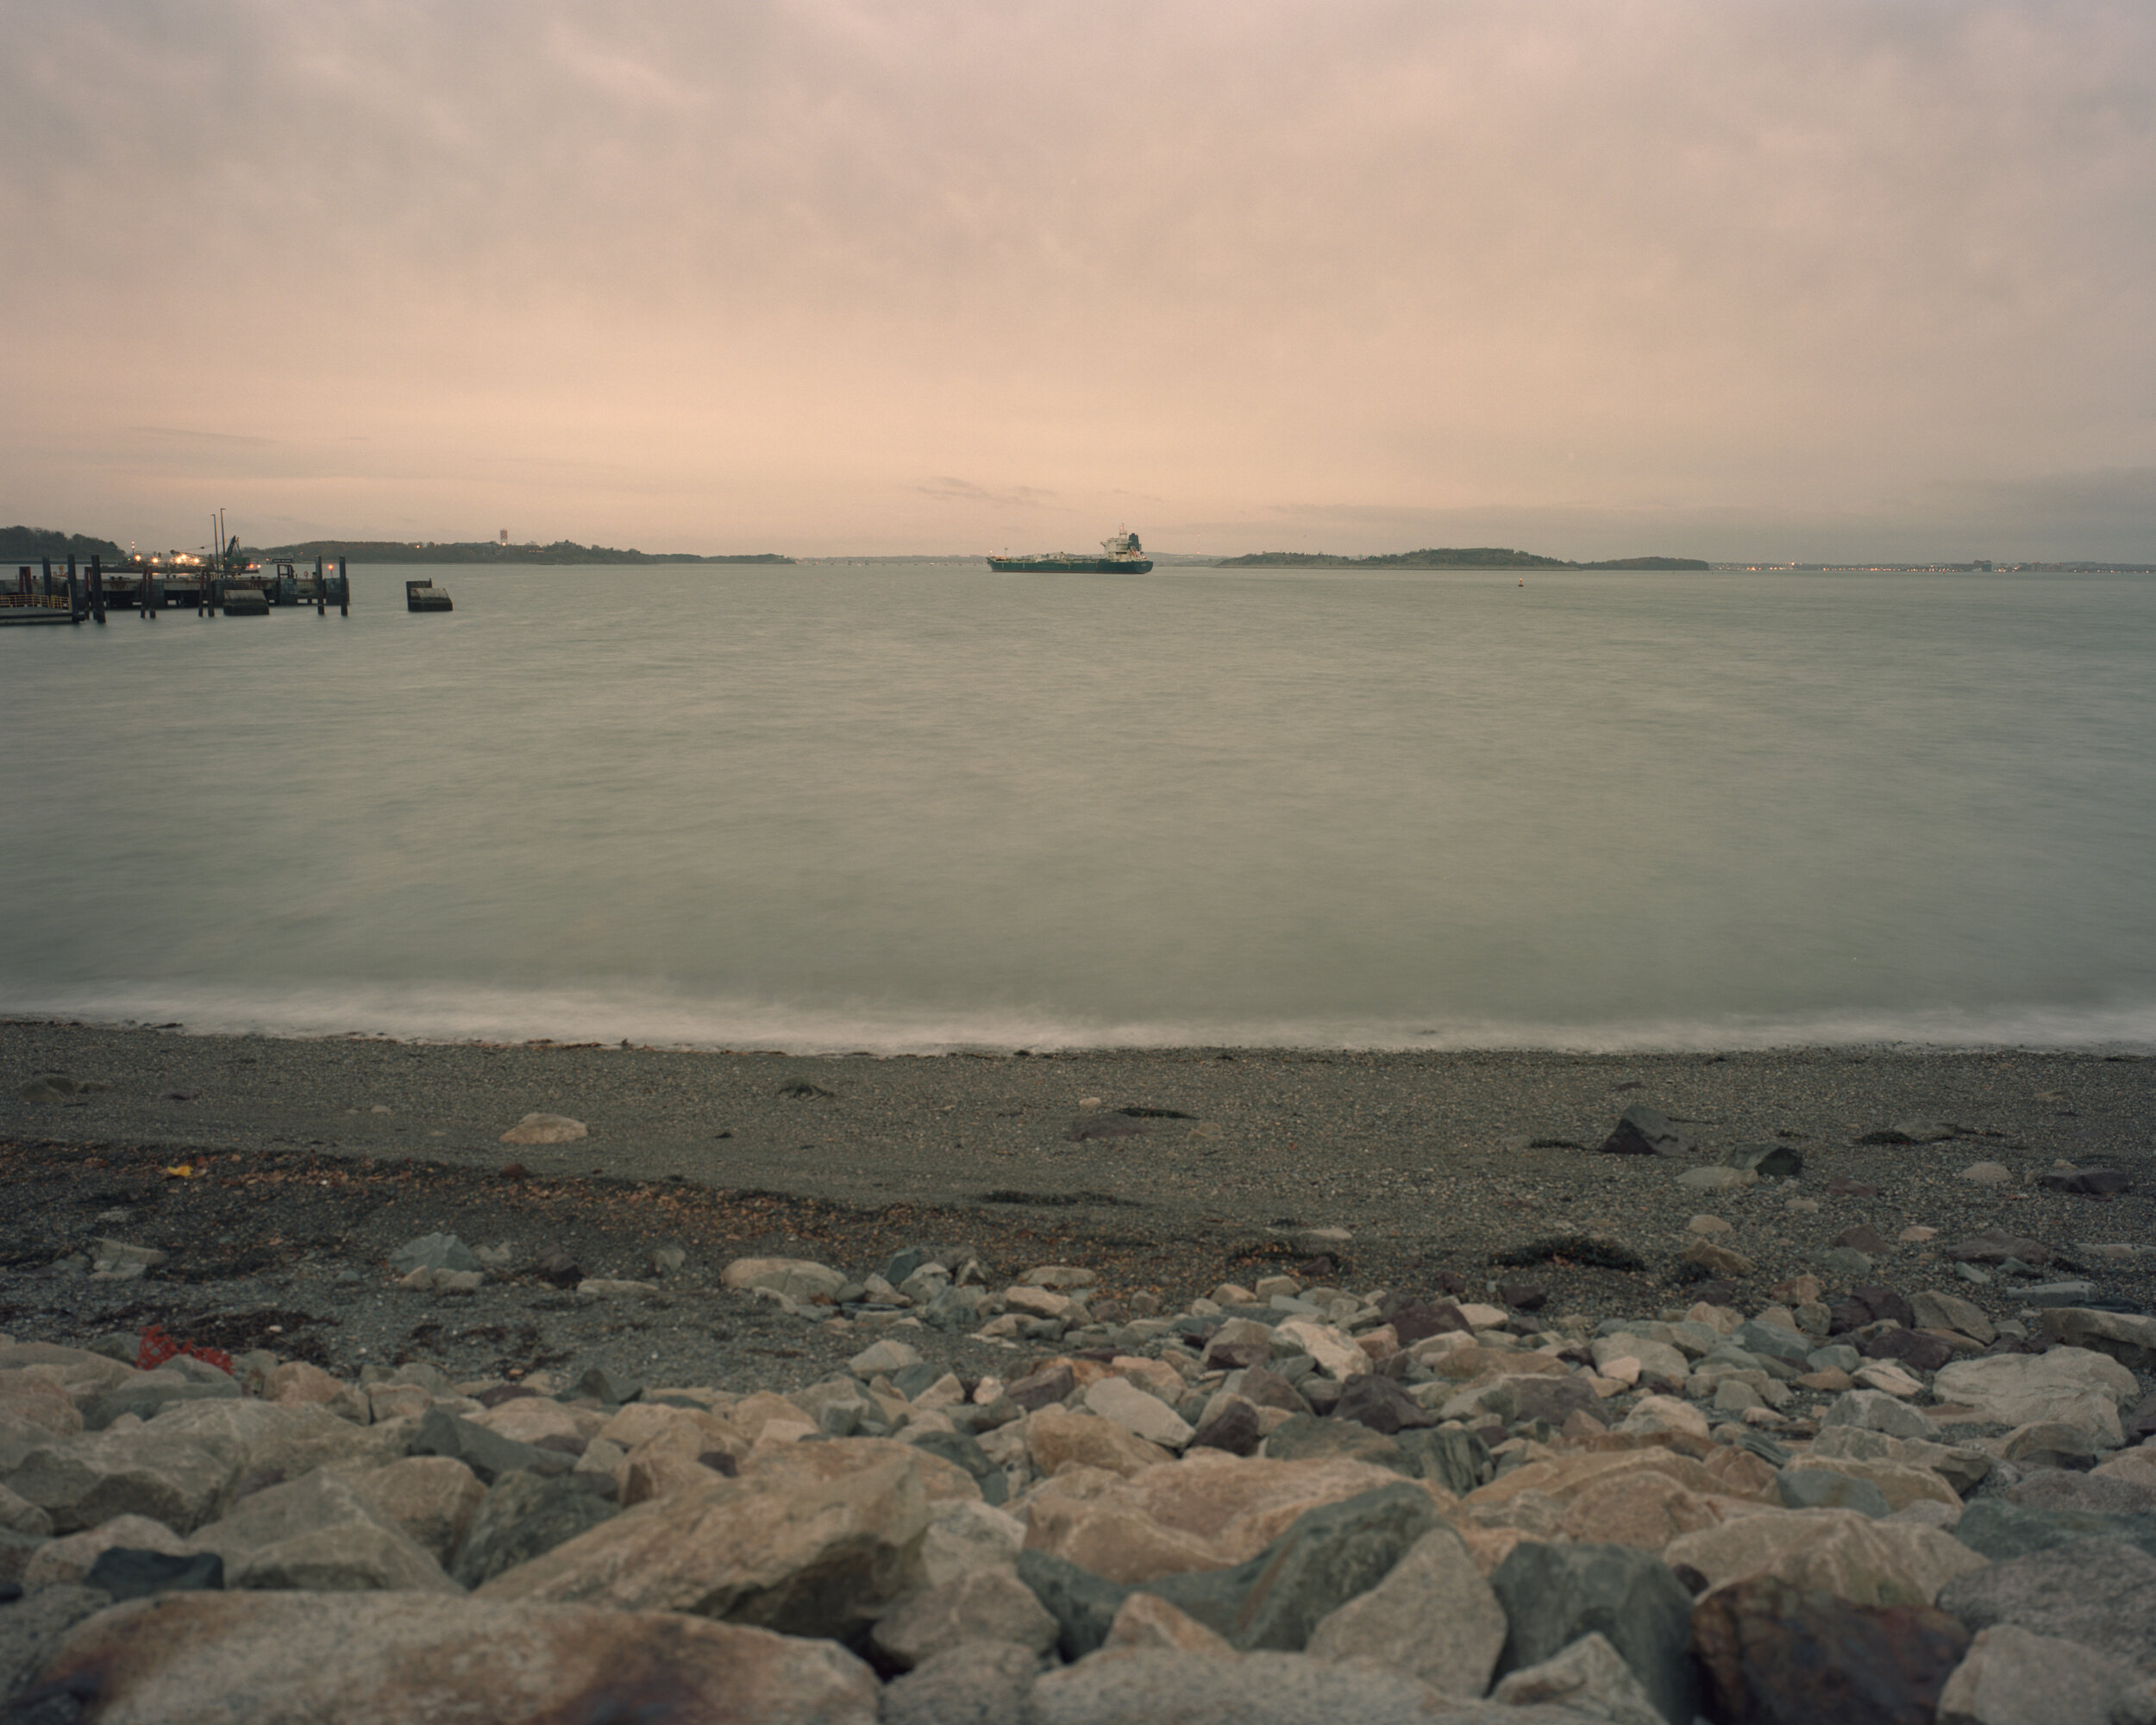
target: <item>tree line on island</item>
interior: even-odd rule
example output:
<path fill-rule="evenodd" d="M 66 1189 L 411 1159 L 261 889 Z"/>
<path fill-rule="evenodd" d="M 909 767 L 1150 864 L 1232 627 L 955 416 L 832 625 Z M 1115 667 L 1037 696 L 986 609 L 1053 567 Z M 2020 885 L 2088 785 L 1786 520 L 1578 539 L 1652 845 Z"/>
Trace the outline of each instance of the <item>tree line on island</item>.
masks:
<path fill-rule="evenodd" d="M 1232 568 L 1536 568 L 1605 570 L 1708 570 L 1711 566 L 1702 560 L 1659 555 L 1649 555 L 1582 562 L 1551 558 L 1512 549 L 1482 547 L 1478 548 L 1430 548 L 1406 552 L 1357 557 L 1330 554 L 1277 551 L 1250 554 L 1224 561 L 1218 567 Z"/>
<path fill-rule="evenodd" d="M 240 546 L 239 554 L 248 560 L 305 561 L 341 557 L 360 563 L 578 564 L 705 563 L 786 565 L 795 560 L 775 553 L 724 555 L 644 552 L 561 541 L 550 543 L 505 544 L 490 541 L 448 543 L 323 539 L 277 546 Z M 21 525 L 0 528 L 0 560 L 53 559 L 59 562 L 72 554 L 85 563 L 94 555 L 114 565 L 126 562 L 131 555 L 110 539 Z"/>

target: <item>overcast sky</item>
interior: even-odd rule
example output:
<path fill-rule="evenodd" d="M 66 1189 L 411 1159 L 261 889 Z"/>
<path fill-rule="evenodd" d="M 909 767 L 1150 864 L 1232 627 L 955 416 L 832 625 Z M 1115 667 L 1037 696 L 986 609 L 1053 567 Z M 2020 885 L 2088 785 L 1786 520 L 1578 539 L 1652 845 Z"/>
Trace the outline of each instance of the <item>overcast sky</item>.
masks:
<path fill-rule="evenodd" d="M 274 0 L 0 0 L 1 519 L 189 547 L 220 505 L 251 543 L 306 536 L 570 538 L 653 549 L 908 552 L 1079 548 L 1125 523 L 1160 550 L 1382 549 L 1495 543 L 1561 555 L 2156 557 L 2156 6 L 2122 3 L 1493 3 L 1130 0 L 981 3 Z"/>

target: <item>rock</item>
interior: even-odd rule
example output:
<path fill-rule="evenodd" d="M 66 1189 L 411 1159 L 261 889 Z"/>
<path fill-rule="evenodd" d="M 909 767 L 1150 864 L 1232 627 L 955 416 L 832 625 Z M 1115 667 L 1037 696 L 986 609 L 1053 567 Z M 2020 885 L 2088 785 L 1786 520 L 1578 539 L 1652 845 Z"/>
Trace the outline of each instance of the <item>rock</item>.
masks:
<path fill-rule="evenodd" d="M 1058 1361 L 1007 1384 L 1004 1393 L 1016 1406 L 1031 1412 L 1063 1401 L 1076 1390 L 1075 1374 L 1069 1363 Z"/>
<path fill-rule="evenodd" d="M 1946 1612 L 1921 1606 L 1867 1607 L 1772 1578 L 1760 1577 L 1709 1592 L 1693 1615 L 1692 1635 L 1701 1666 L 1718 1703 L 1715 1716 L 1764 1725 L 1929 1725 L 1943 1687 L 1968 1648 L 1968 1632 Z"/>
<path fill-rule="evenodd" d="M 2041 1355 L 2005 1354 L 1954 1362 L 1938 1371 L 1934 1388 L 1940 1401 L 1970 1407 L 1974 1419 L 2013 1427 L 2053 1420 L 2086 1431 L 2106 1448 L 2117 1448 L 2123 1440 L 2118 1410 L 2139 1400 L 2139 1389 L 2132 1372 L 2112 1358 L 2081 1347 L 2059 1346 Z"/>
<path fill-rule="evenodd" d="M 1845 1426 L 1883 1433 L 1896 1438 L 1931 1440 L 1936 1433 L 1927 1417 L 1890 1395 L 1875 1389 L 1853 1389 L 1841 1394 L 1820 1419 L 1822 1428 Z"/>
<path fill-rule="evenodd" d="M 1376 1585 L 1341 1604 L 1318 1622 L 1307 1645 L 1312 1658 L 1326 1660 L 1367 1659 L 1413 1674 L 1443 1694 L 1472 1697 L 1485 1692 L 1508 1633 L 1505 1613 L 1455 1530 L 1441 1526 L 1422 1535 Z"/>
<path fill-rule="evenodd" d="M 1596 1149 L 1604 1153 L 1631 1156 L 1691 1157 L 1696 1154 L 1696 1145 L 1658 1111 L 1636 1103 L 1624 1110 L 1614 1129 Z"/>
<path fill-rule="evenodd" d="M 1744 1516 L 1673 1540 L 1661 1555 L 1672 1566 L 1689 1565 L 1715 1588 L 1758 1576 L 1772 1576 L 1798 1587 L 1825 1591 L 1855 1605 L 1931 1604 L 1946 1581 L 1984 1563 L 1981 1556 L 1957 1539 L 1930 1527 L 1874 1520 L 1851 1510 L 1769 1511 Z"/>
<path fill-rule="evenodd" d="M 1256 1406 L 1240 1396 L 1229 1396 L 1201 1421 L 1190 1440 L 1191 1447 L 1209 1447 L 1238 1456 L 1248 1456 L 1255 1452 L 1260 1442 L 1259 1424 Z M 1359 1382 L 1378 1381 L 1373 1374 Z"/>
<path fill-rule="evenodd" d="M 1816 1471 L 1835 1471 L 1849 1480 L 1864 1482 L 1881 1495 L 1888 1515 L 1896 1512 L 1916 1502 L 1929 1501 L 1959 1509 L 1961 1503 L 1955 1488 L 1929 1465 L 1884 1458 L 1848 1458 L 1823 1453 L 1816 1442 L 1810 1454 L 1788 1464 L 1777 1477 L 1777 1494 L 1783 1478 Z M 1789 1507 L 1860 1507 L 1855 1502 L 1813 1506 L 1792 1504 Z M 1920 1447 L 1909 1444 L 1906 1451 Z"/>
<path fill-rule="evenodd" d="M 1030 1701 L 1031 1725 L 1156 1725 L 1173 1719 L 1179 1725 L 1307 1725 L 1314 1720 L 1353 1720 L 1357 1725 L 1425 1725 L 1443 1704 L 1428 1688 L 1407 1675 L 1378 1667 L 1334 1665 L 1283 1653 L 1210 1657 L 1162 1648 L 1108 1651 L 1068 1669 L 1050 1672 L 1036 1681 Z M 1532 1725 L 1532 1716 L 1522 1716 L 1521 1725 Z"/>
<path fill-rule="evenodd" d="M 1803 1151 L 1792 1145 L 1752 1143 L 1735 1145 L 1726 1159 L 1730 1167 L 1752 1171 L 1759 1178 L 1796 1179 L 1801 1176 L 1804 1164 Z"/>
<path fill-rule="evenodd" d="M 1121 1377 L 1100 1379 L 1086 1392 L 1086 1404 L 1091 1411 L 1141 1439 L 1169 1450 L 1180 1450 L 1192 1442 L 1193 1428 L 1168 1404 Z"/>
<path fill-rule="evenodd" d="M 480 1503 L 449 1571 L 459 1584 L 470 1590 L 580 1535 L 616 1515 L 617 1510 L 565 1476 L 549 1478 L 522 1471 L 502 1474 Z"/>
<path fill-rule="evenodd" d="M 1608 1371 L 1615 1362 L 1626 1358 L 1638 1362 L 1644 1375 L 1681 1385 L 1690 1370 L 1682 1352 L 1668 1343 L 1646 1339 L 1622 1331 L 1594 1339 L 1589 1352 L 1598 1370 Z"/>
<path fill-rule="evenodd" d="M 939 1654 L 969 1641 L 1002 1641 L 1024 1647 L 1037 1657 L 1053 1649 L 1059 1637 L 1059 1623 L 1039 1603 L 1033 1593 L 1011 1570 L 976 1570 L 941 1585 L 921 1590 L 905 1596 L 877 1621 L 871 1638 L 877 1648 L 901 1670 L 909 1670 Z"/>
<path fill-rule="evenodd" d="M 921 1580 L 927 1586 L 938 1586 L 977 1570 L 993 1569 L 1014 1571 L 1027 1534 L 1026 1524 L 1004 1510 L 977 1501 L 931 1502 L 931 1520 L 919 1550 Z"/>
<path fill-rule="evenodd" d="M 1777 1476 L 1783 1503 L 1791 1509 L 1833 1509 L 1850 1510 L 1873 1519 L 1883 1518 L 1890 1513 L 1887 1501 L 1877 1485 L 1870 1481 L 1822 1467 L 1805 1469 L 1785 1468 Z"/>
<path fill-rule="evenodd" d="M 886 1337 L 849 1359 L 848 1368 L 856 1378 L 865 1381 L 881 1375 L 892 1375 L 923 1363 L 921 1354 L 909 1344 Z"/>
<path fill-rule="evenodd" d="M 872 1620 L 905 1587 L 928 1524 L 928 1500 L 919 1460 L 894 1446 L 869 1463 L 827 1479 L 746 1475 L 635 1507 L 486 1584 L 475 1597 L 605 1604 L 615 1609 L 685 1612 L 808 1634 L 844 1636 Z M 838 1440 L 809 1448 L 834 1450 L 860 1440 Z"/>
<path fill-rule="evenodd" d="M 1306 1512 L 1260 1554 L 1232 1570 L 1189 1572 L 1160 1578 L 1146 1585 L 1241 1649 L 1300 1650 L 1322 1617 L 1379 1583 L 1437 1519 L 1433 1501 L 1423 1489 L 1403 1481 Z"/>
<path fill-rule="evenodd" d="M 1036 1268 L 1019 1278 L 1022 1285 L 1063 1291 L 1095 1286 L 1099 1280 L 1097 1272 L 1087 1268 L 1061 1265 L 1048 1265 Z"/>
<path fill-rule="evenodd" d="M 227 1515 L 197 1530 L 192 1543 L 224 1559 L 229 1588 L 329 1591 L 397 1590 L 451 1592 L 458 1590 L 431 1556 L 336 1475 L 320 1471 L 243 1497 Z"/>
<path fill-rule="evenodd" d="M 1996 1232 L 1985 1232 L 1943 1248 L 1940 1255 L 1949 1262 L 1979 1264 L 2002 1264 L 2009 1258 L 2039 1268 L 2051 1262 L 2051 1251 L 2034 1239 Z"/>
<path fill-rule="evenodd" d="M 1851 1247 L 1832 1247 L 1820 1253 L 1816 1261 L 1822 1270 L 1837 1280 L 1852 1280 L 1871 1275 L 1874 1264 L 1870 1255 Z"/>
<path fill-rule="evenodd" d="M 1889 1127 L 1868 1132 L 1856 1141 L 1861 1145 L 1925 1145 L 1947 1141 L 1959 1135 L 1957 1128 L 1949 1124 L 1933 1120 L 1912 1120 L 1896 1122 Z"/>
<path fill-rule="evenodd" d="M 1953 1331 L 1987 1346 L 1996 1339 L 1996 1328 L 1977 1307 L 1956 1295 L 1927 1289 L 1914 1295 L 1909 1302 L 1915 1326 L 1925 1329 Z"/>
<path fill-rule="evenodd" d="M 2156 1557 L 2113 1539 L 2090 1539 L 1984 1566 L 1959 1577 L 1942 1589 L 1938 1604 L 1975 1631 L 2009 1623 L 2036 1634 L 2067 1640 L 2145 1669 L 2156 1653 Z"/>
<path fill-rule="evenodd" d="M 97 1560 L 108 1551 L 118 1547 L 179 1559 L 194 1555 L 194 1547 L 160 1522 L 139 1515 L 123 1514 L 88 1530 L 45 1542 L 29 1558 L 19 1578 L 23 1589 L 85 1585 Z"/>
<path fill-rule="evenodd" d="M 240 1476 L 238 1461 L 145 1427 L 45 1440 L 32 1446 L 1 1483 L 47 1515 L 55 1533 L 66 1534 L 102 1524 L 118 1515 L 140 1515 L 185 1534 L 216 1514 Z"/>
<path fill-rule="evenodd" d="M 1756 1266 L 1752 1260 L 1740 1254 L 1702 1239 L 1693 1241 L 1682 1255 L 1683 1262 L 1701 1267 L 1713 1276 L 1737 1280 L 1748 1277 L 1755 1273 Z"/>
<path fill-rule="evenodd" d="M 1371 1371 L 1371 1358 L 1341 1330 L 1307 1319 L 1293 1318 L 1282 1322 L 1274 1331 L 1273 1348 L 1276 1356 L 1288 1351 L 1309 1355 L 1327 1375 L 1344 1383 L 1355 1375 Z"/>
<path fill-rule="evenodd" d="M 1947 1681 L 1936 1705 L 1938 1725 L 2111 1725 L 2113 1703 L 2134 1680 L 2129 1666 L 2078 1643 L 2037 1634 L 2008 1623 L 1981 1630 Z"/>
<path fill-rule="evenodd" d="M 1664 1725 L 1664 1717 L 1627 1664 L 1604 1636 L 1590 1633 L 1543 1663 L 1513 1672 L 1497 1684 L 1491 1699 L 1509 1708 L 1547 1704 L 1568 1708 L 1586 1717 L 1610 1722 L 1610 1725 Z"/>
<path fill-rule="evenodd" d="M 2090 1468 L 2103 1456 L 2093 1438 L 2077 1427 L 2055 1422 L 2046 1421 L 2018 1427 L 1996 1442 L 1999 1458 L 2041 1469 Z"/>
<path fill-rule="evenodd" d="M 1678 1176 L 1677 1183 L 1680 1186 L 1693 1190 L 1713 1192 L 1739 1189 L 1758 1183 L 1759 1176 L 1752 1170 L 1725 1166 L 1702 1165 L 1687 1170 Z"/>
<path fill-rule="evenodd" d="M 380 1466 L 342 1465 L 331 1470 L 379 1515 L 398 1527 L 447 1570 L 488 1491 L 469 1468 L 450 1457 L 419 1456 L 404 1458 Z"/>
<path fill-rule="evenodd" d="M 266 1374 L 263 1386 L 263 1398 L 274 1403 L 288 1406 L 317 1405 L 351 1423 L 364 1425 L 372 1421 L 367 1398 L 354 1385 L 342 1382 L 317 1366 L 299 1360 L 279 1364 Z"/>
<path fill-rule="evenodd" d="M 1350 1460 L 1406 1471 L 1401 1447 L 1392 1439 L 1352 1421 L 1302 1414 L 1293 1415 L 1275 1428 L 1263 1445 L 1264 1458 L 1276 1461 L 1334 1459 Z"/>
<path fill-rule="evenodd" d="M 2131 1178 L 2121 1170 L 2099 1168 L 2076 1168 L 2049 1170 L 2037 1176 L 2039 1185 L 2048 1191 L 2100 1196 L 2115 1195 L 2131 1189 Z"/>
<path fill-rule="evenodd" d="M 1709 1435 L 1706 1415 L 1687 1402 L 1670 1396 L 1650 1396 L 1640 1398 L 1617 1429 L 1622 1433 L 1677 1433 L 1703 1439 Z"/>
<path fill-rule="evenodd" d="M 2156 1556 L 2156 1513 L 2110 1513 L 2084 1509 L 2049 1508 L 2014 1502 L 2001 1497 L 1984 1497 L 1971 1504 L 1954 1528 L 1958 1540 L 1991 1560 L 2002 1563 L 2097 1538 L 2131 1545 Z"/>
<path fill-rule="evenodd" d="M 1332 1418 L 1353 1422 L 1389 1437 L 1406 1428 L 1438 1425 L 1438 1417 L 1413 1399 L 1395 1379 L 1376 1373 L 1366 1373 L 1351 1378 L 1343 1389 Z"/>
<path fill-rule="evenodd" d="M 2156 1317 L 2069 1307 L 2050 1307 L 2039 1312 L 2036 1333 L 2048 1339 L 2076 1348 L 2102 1353 L 2139 1372 L 2156 1371 Z"/>
<path fill-rule="evenodd" d="M 1691 1599 L 1667 1567 L 1652 1554 L 1622 1546 L 1525 1544 L 1517 1546 L 1489 1578 L 1510 1626 L 1498 1669 L 1507 1674 L 1543 1665 L 1590 1633 L 1602 1635 L 1627 1665 L 1664 1719 L 1687 1725 L 1698 1709 L 1697 1681 L 1689 1654 Z"/>
<path fill-rule="evenodd" d="M 116 1545 L 101 1552 L 88 1571 L 85 1584 L 109 1595 L 116 1603 L 166 1593 L 222 1590 L 225 1584 L 223 1559 L 214 1552 L 178 1554 Z"/>
<path fill-rule="evenodd" d="M 26 1690 L 43 1670 L 71 1628 L 109 1607 L 111 1596 L 101 1590 L 75 1586 L 51 1586 L 20 1598 L 0 1611 L 0 1695 L 7 1697 L 20 1718 L 45 1725 L 45 1719 L 70 1719 L 70 1714 L 45 1709 L 45 1718 L 19 1704 Z"/>
<path fill-rule="evenodd" d="M 1232 1654 L 1235 1650 L 1219 1635 L 1155 1594 L 1135 1590 L 1122 1601 L 1101 1647 L 1107 1648 L 1164 1648 L 1212 1654 Z"/>
<path fill-rule="evenodd" d="M 478 1271 L 482 1268 L 478 1259 L 455 1234 L 437 1233 L 411 1240 L 389 1256 L 389 1267 L 402 1275 L 417 1270 L 463 1272 Z"/>
<path fill-rule="evenodd" d="M 846 1285 L 847 1278 L 841 1271 L 812 1261 L 780 1258 L 743 1258 L 730 1262 L 721 1273 L 721 1285 L 734 1290 L 768 1290 L 799 1302 L 812 1302 L 819 1297 L 830 1298 Z"/>
<path fill-rule="evenodd" d="M 1910 1329 L 1885 1330 L 1867 1337 L 1862 1351 L 1871 1358 L 1894 1360 L 1914 1372 L 1934 1372 L 1956 1357 L 1954 1348 L 1942 1339 Z"/>
<path fill-rule="evenodd" d="M 2005 1165 L 1994 1161 L 1984 1160 L 1974 1163 L 1961 1170 L 1959 1178 L 1980 1185 L 1995 1186 L 2010 1182 L 2013 1177 L 2012 1170 Z"/>
<path fill-rule="evenodd" d="M 776 1725 L 875 1725 L 879 1685 L 865 1664 L 830 1642 L 793 1640 L 758 1630 L 667 1615 L 406 1594 L 350 1595 L 191 1593 L 121 1605 L 73 1630 L 41 1675 L 48 1684 L 94 1688 L 100 1717 L 186 1724 L 234 1718 L 352 1721 L 652 1717 L 769 1722 Z"/>
<path fill-rule="evenodd" d="M 1037 1471 L 1051 1477 L 1063 1465 L 1074 1464 L 1100 1468 L 1125 1476 L 1174 1460 L 1169 1451 L 1098 1415 L 1074 1414 L 1050 1403 L 1028 1417 L 1025 1430 L 1026 1443 Z"/>
<path fill-rule="evenodd" d="M 880 1725 L 1025 1725 L 1027 1702 L 1039 1671 L 1039 1660 L 1029 1649 L 1009 1642 L 975 1641 L 940 1653 L 890 1684 L 881 1696 Z"/>
<path fill-rule="evenodd" d="M 517 1145 L 555 1145 L 578 1141 L 587 1138 L 588 1129 L 585 1123 L 562 1115 L 542 1113 L 530 1113 L 523 1117 L 517 1124 L 501 1134 L 498 1142 Z"/>
<path fill-rule="evenodd" d="M 1132 1590 L 1044 1550 L 1027 1549 L 1019 1555 L 1017 1574 L 1058 1624 L 1057 1650 L 1066 1661 L 1075 1661 L 1101 1647 L 1122 1605 Z"/>

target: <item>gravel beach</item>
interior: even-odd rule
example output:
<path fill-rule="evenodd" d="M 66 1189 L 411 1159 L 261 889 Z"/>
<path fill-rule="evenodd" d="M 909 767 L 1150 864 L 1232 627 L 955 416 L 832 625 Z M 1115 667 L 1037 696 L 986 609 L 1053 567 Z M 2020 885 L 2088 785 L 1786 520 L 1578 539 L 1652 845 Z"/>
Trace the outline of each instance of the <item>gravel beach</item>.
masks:
<path fill-rule="evenodd" d="M 436 1230 L 530 1255 L 559 1245 L 594 1277 L 647 1278 L 654 1246 L 681 1246 L 685 1264 L 665 1280 L 669 1308 L 634 1319 L 645 1365 L 812 1380 L 829 1364 L 812 1341 L 800 1359 L 773 1358 L 756 1340 L 713 1334 L 715 1314 L 746 1307 L 713 1285 L 726 1258 L 761 1252 L 822 1258 L 858 1275 L 912 1244 L 964 1244 L 998 1271 L 1056 1260 L 1091 1264 L 1119 1297 L 1144 1290 L 1175 1303 L 1259 1265 L 1332 1256 L 1338 1278 L 1407 1288 L 1450 1271 L 1482 1291 L 1501 1276 L 1545 1284 L 1554 1311 L 1665 1304 L 1702 1215 L 1728 1225 L 1710 1237 L 1752 1260 L 1758 1289 L 1808 1270 L 1849 1229 L 1873 1230 L 1880 1276 L 1968 1289 L 1903 1230 L 2031 1234 L 2055 1245 L 2148 1242 L 2153 1062 L 2095 1054 L 1828 1049 L 1708 1056 L 1186 1050 L 835 1058 L 595 1046 L 419 1044 L 371 1039 L 295 1040 L 15 1021 L 0 1026 L 6 1305 L 19 1334 L 125 1323 L 147 1291 L 219 1312 L 267 1307 L 315 1313 L 314 1341 L 342 1368 L 419 1348 L 457 1371 L 510 1363 L 517 1347 L 586 1364 L 625 1339 L 555 1289 L 500 1283 L 448 1302 L 388 1287 L 387 1253 Z M 173 1256 L 158 1283 L 127 1287 L 53 1280 L 49 1266 L 98 1234 L 122 1234 Z M 1677 1178 L 1748 1142 L 1800 1151 L 1802 1176 L 1720 1192 L 1689 1189 Z M 1677 1157 L 1597 1154 L 1626 1107 L 1661 1110 L 1697 1148 Z M 2127 1193 L 2103 1198 L 2046 1190 L 2037 1181 L 2056 1166 L 2103 1164 L 2130 1176 Z M 1617 1242 L 1642 1268 L 1598 1268 L 1566 1251 L 1533 1262 L 1537 1243 L 1580 1235 Z M 501 1135 L 532 1111 L 574 1118 L 588 1135 L 568 1144 L 504 1145 Z M 2138 1258 L 2103 1264 L 2103 1293 L 2144 1307 L 2156 1288 Z M 43 1072 L 109 1086 L 57 1101 L 23 1101 L 20 1087 Z M 1929 1144 L 1865 1144 L 1900 1123 L 1933 1122 L 1952 1134 Z M 1996 1185 L 1961 1177 L 1984 1162 L 2006 1170 Z"/>

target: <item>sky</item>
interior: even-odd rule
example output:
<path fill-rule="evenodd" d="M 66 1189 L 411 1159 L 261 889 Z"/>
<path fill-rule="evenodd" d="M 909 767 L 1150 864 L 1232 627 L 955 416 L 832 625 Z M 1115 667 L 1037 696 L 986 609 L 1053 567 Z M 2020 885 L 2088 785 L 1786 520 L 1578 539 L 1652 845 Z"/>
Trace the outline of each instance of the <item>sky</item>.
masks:
<path fill-rule="evenodd" d="M 283 0 L 0 0 L 0 519 L 187 549 L 219 506 L 249 544 L 313 537 L 569 539 L 652 550 L 890 554 L 1080 549 L 1125 525 L 1161 551 L 1386 550 L 1495 543 L 1567 557 L 2156 559 L 2156 6 L 2127 3 L 1335 0 L 1010 0 L 1010 3 Z"/>

